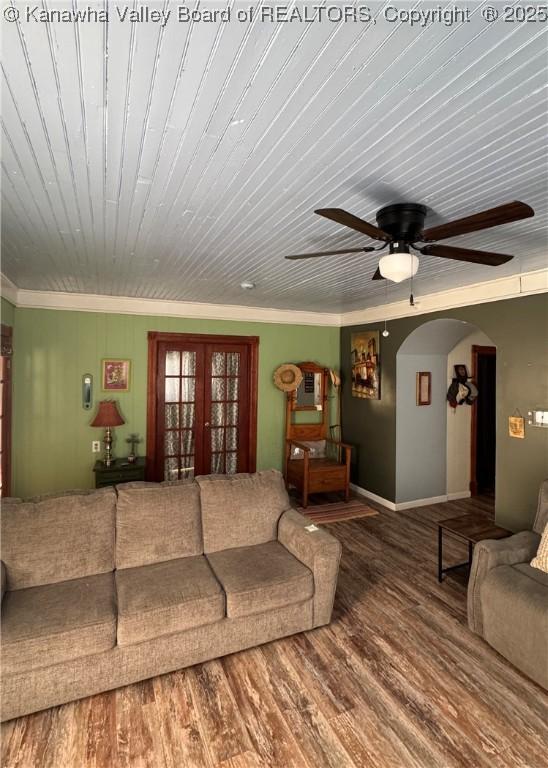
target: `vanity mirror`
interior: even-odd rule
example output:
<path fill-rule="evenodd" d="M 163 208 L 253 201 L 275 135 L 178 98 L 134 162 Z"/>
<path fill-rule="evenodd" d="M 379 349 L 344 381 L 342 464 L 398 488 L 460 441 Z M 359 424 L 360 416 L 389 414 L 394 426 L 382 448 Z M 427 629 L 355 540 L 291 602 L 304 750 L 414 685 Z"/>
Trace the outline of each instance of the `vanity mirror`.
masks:
<path fill-rule="evenodd" d="M 296 390 L 293 391 L 291 401 L 291 408 L 295 411 L 323 411 L 325 405 L 327 389 L 327 382 L 328 370 L 313 363 L 308 362 L 297 365 L 303 374 L 302 380 Z"/>

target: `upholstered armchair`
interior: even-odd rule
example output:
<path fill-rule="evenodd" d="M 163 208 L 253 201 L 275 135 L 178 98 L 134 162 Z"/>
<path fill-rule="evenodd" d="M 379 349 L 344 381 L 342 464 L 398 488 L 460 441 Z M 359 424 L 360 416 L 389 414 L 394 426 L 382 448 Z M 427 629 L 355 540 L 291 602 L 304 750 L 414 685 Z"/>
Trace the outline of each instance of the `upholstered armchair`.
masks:
<path fill-rule="evenodd" d="M 524 673 L 548 690 L 548 574 L 529 564 L 536 554 L 544 528 L 548 522 L 548 479 L 542 485 L 539 494 L 538 507 L 532 530 L 521 532 L 502 540 L 488 540 L 480 542 L 475 547 L 468 590 L 468 621 L 470 629 L 481 636 L 494 648 Z"/>

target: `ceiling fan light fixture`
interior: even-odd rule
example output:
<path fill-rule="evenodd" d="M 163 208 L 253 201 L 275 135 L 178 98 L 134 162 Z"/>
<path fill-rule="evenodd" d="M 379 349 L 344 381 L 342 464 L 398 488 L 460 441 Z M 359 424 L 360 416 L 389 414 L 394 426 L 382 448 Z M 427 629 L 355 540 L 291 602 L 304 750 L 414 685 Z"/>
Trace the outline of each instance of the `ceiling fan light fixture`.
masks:
<path fill-rule="evenodd" d="M 401 282 L 412 277 L 417 273 L 419 265 L 419 258 L 415 255 L 409 253 L 409 247 L 405 244 L 396 242 L 390 245 L 390 253 L 382 257 L 379 261 L 379 271 L 383 277 L 396 283 Z"/>

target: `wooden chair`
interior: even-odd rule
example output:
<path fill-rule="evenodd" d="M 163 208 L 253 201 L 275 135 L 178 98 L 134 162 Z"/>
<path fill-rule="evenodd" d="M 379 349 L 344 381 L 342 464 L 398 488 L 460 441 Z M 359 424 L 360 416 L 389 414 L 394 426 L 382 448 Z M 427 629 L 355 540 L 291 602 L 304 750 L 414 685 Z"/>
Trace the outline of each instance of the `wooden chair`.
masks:
<path fill-rule="evenodd" d="M 313 363 L 308 362 L 297 364 L 303 374 L 303 379 L 298 389 L 288 393 L 286 401 L 285 458 L 284 472 L 286 487 L 295 486 L 301 493 L 303 509 L 307 507 L 309 495 L 314 493 L 335 492 L 344 492 L 345 502 L 349 501 L 349 493 L 351 446 L 329 437 L 327 390 L 329 378 L 329 370 Z M 316 420 L 304 421 L 301 416 L 296 422 L 296 415 L 303 412 L 314 413 Z"/>

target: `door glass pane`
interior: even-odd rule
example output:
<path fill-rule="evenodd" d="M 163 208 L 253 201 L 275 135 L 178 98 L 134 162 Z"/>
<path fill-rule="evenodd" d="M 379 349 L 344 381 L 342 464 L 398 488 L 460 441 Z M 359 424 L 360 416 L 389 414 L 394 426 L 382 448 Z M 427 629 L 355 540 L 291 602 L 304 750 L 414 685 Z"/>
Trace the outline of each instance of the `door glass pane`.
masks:
<path fill-rule="evenodd" d="M 188 456 L 181 456 L 181 464 L 180 475 L 182 479 L 192 479 L 194 476 L 194 455 Z"/>
<path fill-rule="evenodd" d="M 178 462 L 178 458 L 169 458 L 165 460 L 164 468 L 164 480 L 177 480 L 179 477 Z"/>
<path fill-rule="evenodd" d="M 225 400 L 225 379 L 221 378 L 212 378 L 212 400 L 214 401 Z"/>
<path fill-rule="evenodd" d="M 176 431 L 166 431 L 165 436 L 165 456 L 174 456 L 179 454 L 179 433 Z"/>
<path fill-rule="evenodd" d="M 237 428 L 226 428 L 226 450 L 230 451 L 237 450 Z"/>
<path fill-rule="evenodd" d="M 227 374 L 230 376 L 238 376 L 240 371 L 240 354 L 233 352 L 227 354 Z"/>
<path fill-rule="evenodd" d="M 239 378 L 228 378 L 227 381 L 227 395 L 226 400 L 234 401 L 238 399 L 239 387 Z"/>
<path fill-rule="evenodd" d="M 165 378 L 165 402 L 177 402 L 179 399 L 179 383 L 180 379 L 176 378 Z"/>
<path fill-rule="evenodd" d="M 195 378 L 182 378 L 181 381 L 181 400 L 184 402 L 190 402 L 194 401 L 195 397 Z"/>
<path fill-rule="evenodd" d="M 237 472 L 237 453 L 231 452 L 225 454 L 226 464 L 226 474 L 232 474 Z"/>
<path fill-rule="evenodd" d="M 169 351 L 166 353 L 165 366 L 165 374 L 178 376 L 180 372 L 180 352 L 176 351 Z"/>
<path fill-rule="evenodd" d="M 223 451 L 224 449 L 223 441 L 224 433 L 224 429 L 220 428 L 213 428 L 210 430 L 211 434 L 211 451 Z"/>
<path fill-rule="evenodd" d="M 211 372 L 212 376 L 221 376 L 225 375 L 225 363 L 226 357 L 225 353 L 219 352 L 214 352 L 212 356 L 211 368 Z"/>
<path fill-rule="evenodd" d="M 181 405 L 181 426 L 184 427 L 189 428 L 194 426 L 195 412 L 195 407 L 194 403 L 185 403 Z"/>
<path fill-rule="evenodd" d="M 225 406 L 223 403 L 213 402 L 211 406 L 211 424 L 214 426 L 224 426 L 225 422 Z"/>
<path fill-rule="evenodd" d="M 181 374 L 184 376 L 195 376 L 196 370 L 196 354 L 197 353 L 193 352 L 186 351 L 182 353 L 182 367 Z"/>
<path fill-rule="evenodd" d="M 175 428 L 179 426 L 179 405 L 165 405 L 165 428 Z"/>
<path fill-rule="evenodd" d="M 221 453 L 217 454 L 212 454 L 211 459 L 211 473 L 218 474 L 222 474 L 224 471 L 224 454 Z"/>
<path fill-rule="evenodd" d="M 193 454 L 194 450 L 194 436 L 193 431 L 189 429 L 190 430 L 183 430 L 181 433 L 181 454 L 185 455 L 189 455 Z"/>
<path fill-rule="evenodd" d="M 226 425 L 238 425 L 238 403 L 236 402 L 226 403 Z"/>

